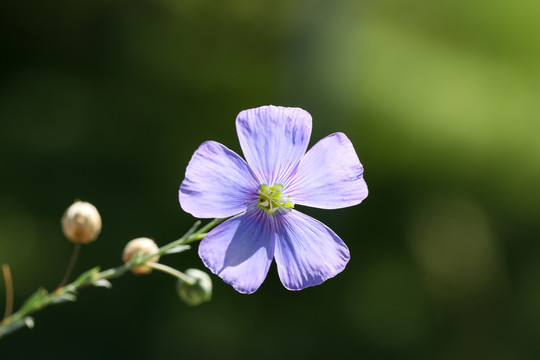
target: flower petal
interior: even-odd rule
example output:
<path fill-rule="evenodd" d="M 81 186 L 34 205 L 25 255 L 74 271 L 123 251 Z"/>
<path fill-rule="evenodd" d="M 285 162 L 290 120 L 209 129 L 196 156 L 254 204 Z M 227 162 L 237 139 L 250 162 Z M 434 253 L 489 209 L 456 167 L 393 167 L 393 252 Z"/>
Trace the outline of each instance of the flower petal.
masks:
<path fill-rule="evenodd" d="M 311 286 L 317 285 L 336 275 L 344 269 L 350 257 L 349 250 L 343 241 L 329 228 L 319 221 L 297 211 L 293 210 L 283 215 L 276 221 L 277 231 L 275 255 L 279 276 L 284 286 L 290 290 L 299 290 Z"/>
<path fill-rule="evenodd" d="M 311 114 L 299 108 L 290 108 L 271 106 L 264 106 L 258 108 L 242 111 L 236 119 L 237 132 L 243 153 L 248 163 L 262 182 L 271 185 L 285 181 L 286 177 L 292 172 L 306 151 L 311 133 L 312 123 Z"/>
<path fill-rule="evenodd" d="M 212 230 L 201 242 L 199 246 L 199 255 L 207 268 L 220 277 L 227 283 L 233 286 L 238 292 L 247 294 L 255 292 L 259 288 L 266 276 L 274 255 L 274 240 L 275 236 L 267 214 L 262 209 L 254 209 L 245 213 L 229 219 Z"/>
<path fill-rule="evenodd" d="M 213 141 L 206 141 L 194 153 L 186 170 L 185 178 L 180 186 L 179 195 L 180 204 L 183 210 L 199 218 L 222 218 L 231 216 L 246 210 L 248 204 L 256 203 L 258 196 L 257 192 L 258 186 L 254 175 L 245 161 L 238 155 L 221 144 Z"/>
<path fill-rule="evenodd" d="M 349 139 L 342 133 L 334 133 L 322 139 L 309 150 L 300 163 L 296 173 L 289 184 L 284 186 L 293 203 L 313 207 L 325 209 L 336 209 L 356 205 L 362 202 L 368 196 L 368 189 L 363 177 L 363 168 Z"/>

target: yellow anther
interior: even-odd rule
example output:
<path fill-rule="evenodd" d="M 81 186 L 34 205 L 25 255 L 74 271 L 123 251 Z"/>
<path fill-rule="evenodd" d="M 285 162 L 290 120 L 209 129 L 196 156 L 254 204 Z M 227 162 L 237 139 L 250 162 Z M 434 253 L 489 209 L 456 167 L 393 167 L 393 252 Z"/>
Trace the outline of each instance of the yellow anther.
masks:
<path fill-rule="evenodd" d="M 271 215 L 279 209 L 282 209 L 286 211 L 290 211 L 295 205 L 290 201 L 290 196 L 286 196 L 282 195 L 283 187 L 281 184 L 274 184 L 273 186 L 261 185 L 261 188 L 257 191 L 260 195 L 258 202 L 258 206 L 265 210 Z"/>

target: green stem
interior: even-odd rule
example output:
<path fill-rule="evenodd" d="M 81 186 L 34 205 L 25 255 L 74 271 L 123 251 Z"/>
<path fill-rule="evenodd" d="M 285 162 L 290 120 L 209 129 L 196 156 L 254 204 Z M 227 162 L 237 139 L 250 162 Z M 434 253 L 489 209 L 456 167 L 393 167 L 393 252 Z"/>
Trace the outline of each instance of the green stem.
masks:
<path fill-rule="evenodd" d="M 18 311 L 5 318 L 0 323 L 0 338 L 21 328 L 28 327 L 33 324 L 33 320 L 28 316 L 54 303 L 59 303 L 65 301 L 71 301 L 75 300 L 74 294 L 80 289 L 89 286 L 101 284 L 108 284 L 107 280 L 119 277 L 128 272 L 131 268 L 142 265 L 149 266 L 157 270 L 164 271 L 187 282 L 192 281 L 186 275 L 176 270 L 160 264 L 150 263 L 144 264 L 150 259 L 158 255 L 163 256 L 169 251 L 180 245 L 184 245 L 204 238 L 210 230 L 226 219 L 215 219 L 198 230 L 197 229 L 201 221 L 197 221 L 181 238 L 170 243 L 160 248 L 157 253 L 135 258 L 131 261 L 125 264 L 109 269 L 100 272 L 98 267 L 92 269 L 79 276 L 76 280 L 49 293 L 45 289 L 41 288 L 28 299 Z M 189 249 L 187 247 L 181 251 Z"/>
<path fill-rule="evenodd" d="M 153 269 L 166 273 L 175 277 L 189 284 L 195 284 L 195 283 L 192 278 L 181 272 L 177 270 L 166 265 L 159 263 L 155 263 L 149 262 L 144 265 Z"/>

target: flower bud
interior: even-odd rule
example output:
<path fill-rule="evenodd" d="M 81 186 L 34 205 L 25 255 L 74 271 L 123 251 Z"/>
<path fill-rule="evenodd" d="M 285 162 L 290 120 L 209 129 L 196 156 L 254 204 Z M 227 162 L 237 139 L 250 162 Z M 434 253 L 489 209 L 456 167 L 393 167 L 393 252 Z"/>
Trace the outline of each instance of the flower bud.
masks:
<path fill-rule="evenodd" d="M 127 243 L 125 247 L 122 255 L 122 259 L 124 263 L 129 263 L 139 252 L 142 257 L 156 253 L 160 250 L 159 249 L 155 242 L 151 239 L 143 237 L 134 239 Z M 137 275 L 147 274 L 152 270 L 150 267 L 143 265 L 131 268 L 132 272 Z M 157 255 L 146 261 L 146 263 L 152 262 L 155 263 L 160 259 Z"/>
<path fill-rule="evenodd" d="M 102 223 L 100 215 L 95 206 L 87 202 L 80 201 L 76 201 L 66 210 L 61 220 L 62 228 L 64 234 L 71 242 L 86 244 L 95 240 L 101 231 Z"/>
<path fill-rule="evenodd" d="M 212 282 L 210 276 L 206 273 L 197 269 L 187 269 L 185 273 L 193 282 L 191 283 L 178 279 L 177 284 L 177 291 L 181 299 L 190 306 L 195 306 L 205 302 L 210 301 L 212 293 Z"/>

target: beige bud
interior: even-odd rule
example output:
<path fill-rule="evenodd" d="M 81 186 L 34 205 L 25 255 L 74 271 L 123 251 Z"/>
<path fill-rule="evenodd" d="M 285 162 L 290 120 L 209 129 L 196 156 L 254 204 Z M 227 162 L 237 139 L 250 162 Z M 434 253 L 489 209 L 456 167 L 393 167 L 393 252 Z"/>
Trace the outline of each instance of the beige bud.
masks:
<path fill-rule="evenodd" d="M 133 257 L 140 253 L 140 256 L 146 256 L 155 253 L 159 251 L 159 249 L 155 242 L 151 239 L 143 237 L 134 239 L 127 243 L 125 247 L 122 256 L 123 263 L 127 263 L 133 259 Z M 143 265 L 131 268 L 132 272 L 137 275 L 146 274 L 152 271 L 150 267 Z M 159 260 L 159 256 L 155 256 L 150 259 L 146 263 L 151 262 L 155 263 Z"/>
<path fill-rule="evenodd" d="M 86 244 L 95 240 L 101 231 L 102 223 L 100 215 L 95 206 L 87 202 L 80 201 L 76 201 L 66 210 L 61 220 L 62 228 L 64 234 L 71 242 Z"/>

